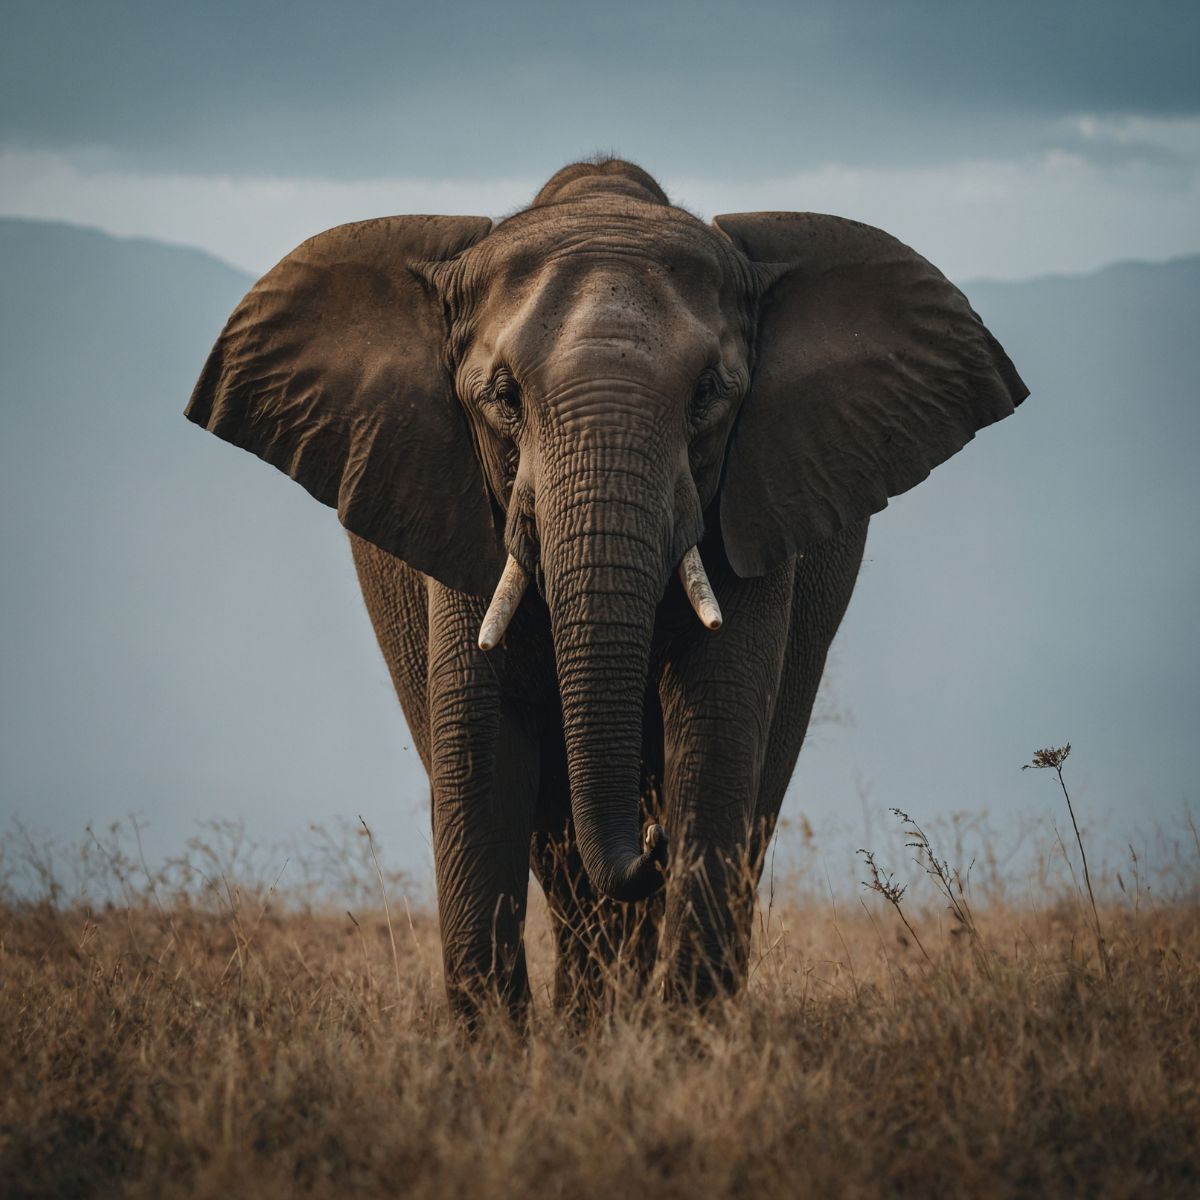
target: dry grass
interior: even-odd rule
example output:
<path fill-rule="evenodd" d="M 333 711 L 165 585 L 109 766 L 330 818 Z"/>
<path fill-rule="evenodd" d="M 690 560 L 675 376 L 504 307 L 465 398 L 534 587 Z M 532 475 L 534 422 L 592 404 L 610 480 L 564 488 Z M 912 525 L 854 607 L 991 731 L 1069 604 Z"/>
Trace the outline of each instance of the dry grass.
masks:
<path fill-rule="evenodd" d="M 674 1196 L 1083 1195 L 1200 1195 L 1200 913 L 1191 903 L 1100 909 L 1111 976 L 1106 980 L 1086 916 L 1073 901 L 1038 912 L 991 904 L 971 914 L 974 934 L 942 908 L 905 911 L 925 953 L 883 899 L 848 906 L 790 905 L 763 914 L 751 983 L 742 999 L 704 1017 L 637 1005 L 583 1037 L 559 1026 L 545 999 L 550 949 L 543 914 L 533 913 L 528 937 L 539 996 L 532 1031 L 523 1041 L 498 1022 L 471 1043 L 463 1043 L 444 1009 L 435 921 L 425 912 L 387 923 L 382 912 L 303 912 L 228 889 L 221 904 L 152 894 L 98 912 L 71 906 L 7 904 L 0 917 L 0 1190 L 4 1195 L 203 1196 Z"/>

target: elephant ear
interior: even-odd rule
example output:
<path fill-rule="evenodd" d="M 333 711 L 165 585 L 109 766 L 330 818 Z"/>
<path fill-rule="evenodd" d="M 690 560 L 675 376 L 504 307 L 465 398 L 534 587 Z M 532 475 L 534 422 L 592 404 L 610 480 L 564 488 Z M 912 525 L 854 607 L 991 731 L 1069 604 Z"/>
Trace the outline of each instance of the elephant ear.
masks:
<path fill-rule="evenodd" d="M 929 262 L 883 231 L 843 218 L 809 213 L 754 213 L 718 216 L 714 222 L 761 270 L 768 283 L 760 311 L 755 372 L 731 439 L 721 493 L 721 526 L 729 561 L 741 577 L 761 575 L 788 557 L 885 507 L 889 498 L 913 487 L 987 425 L 1011 414 L 1028 393 L 1010 360 L 960 292 Z"/>
<path fill-rule="evenodd" d="M 486 218 L 411 216 L 382 218 L 336 227 L 305 242 L 259 280 L 234 311 L 209 357 L 186 409 L 187 418 L 282 470 L 323 503 L 335 507 L 345 528 L 456 590 L 490 594 L 505 562 L 466 417 L 455 397 L 444 357 L 447 330 L 440 300 L 418 267 L 449 259 L 486 235 L 492 226 Z"/>

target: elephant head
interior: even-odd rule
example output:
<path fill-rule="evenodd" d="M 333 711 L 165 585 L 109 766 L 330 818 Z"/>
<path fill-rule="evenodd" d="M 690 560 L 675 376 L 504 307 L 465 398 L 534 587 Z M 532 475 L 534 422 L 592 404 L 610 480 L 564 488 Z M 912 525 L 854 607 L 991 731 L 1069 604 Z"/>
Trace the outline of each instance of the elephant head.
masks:
<path fill-rule="evenodd" d="M 670 204 L 654 180 L 630 164 L 609 160 L 564 168 L 528 208 L 499 224 L 467 217 L 392 217 L 336 228 L 305 243 L 267 274 L 241 302 L 215 346 L 186 411 L 190 419 L 275 465 L 336 511 L 346 528 L 455 590 L 495 597 L 480 637 L 484 649 L 496 645 L 529 577 L 539 577 L 549 612 L 561 695 L 573 814 L 583 863 L 597 888 L 619 899 L 638 899 L 657 887 L 663 847 L 656 836 L 643 845 L 638 826 L 642 706 L 656 606 L 681 563 L 689 596 L 707 625 L 721 622 L 695 548 L 705 535 L 741 577 L 764 574 L 811 544 L 880 509 L 1022 400 L 1026 391 L 1007 357 L 959 292 L 924 259 L 879 230 L 835 217 L 797 213 L 724 215 L 709 226 Z"/>

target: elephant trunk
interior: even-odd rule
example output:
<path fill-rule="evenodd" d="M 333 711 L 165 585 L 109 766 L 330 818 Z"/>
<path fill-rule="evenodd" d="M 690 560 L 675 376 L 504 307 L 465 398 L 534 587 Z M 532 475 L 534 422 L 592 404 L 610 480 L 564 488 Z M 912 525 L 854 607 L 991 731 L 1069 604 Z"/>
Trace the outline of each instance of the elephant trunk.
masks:
<path fill-rule="evenodd" d="M 647 461 L 644 472 L 632 471 L 627 461 L 580 470 L 577 456 L 564 486 L 548 479 L 538 518 L 547 601 L 551 617 L 562 706 L 572 813 L 579 850 L 588 877 L 599 892 L 621 901 L 645 899 L 662 885 L 667 839 L 658 825 L 641 835 L 639 810 L 642 775 L 643 708 L 654 614 L 669 570 L 671 512 L 666 485 Z"/>

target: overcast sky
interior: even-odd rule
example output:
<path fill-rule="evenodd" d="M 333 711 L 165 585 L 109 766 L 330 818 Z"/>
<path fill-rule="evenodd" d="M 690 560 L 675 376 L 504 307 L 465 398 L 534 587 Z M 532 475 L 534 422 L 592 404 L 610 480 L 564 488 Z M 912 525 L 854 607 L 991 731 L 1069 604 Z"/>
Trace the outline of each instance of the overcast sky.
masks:
<path fill-rule="evenodd" d="M 407 210 L 501 214 L 521 205 L 554 169 L 589 152 L 614 149 L 660 176 L 675 198 L 702 214 L 762 208 L 834 211 L 885 226 L 926 253 L 954 277 L 1012 277 L 1088 269 L 1126 256 L 1159 259 L 1200 250 L 1200 7 L 1193 3 L 1025 2 L 839 0 L 835 3 L 551 3 L 324 3 L 211 0 L 205 4 L 22 2 L 7 4 L 0 58 L 0 213 L 57 218 L 204 247 L 237 265 L 260 272 L 309 233 L 344 220 Z"/>

